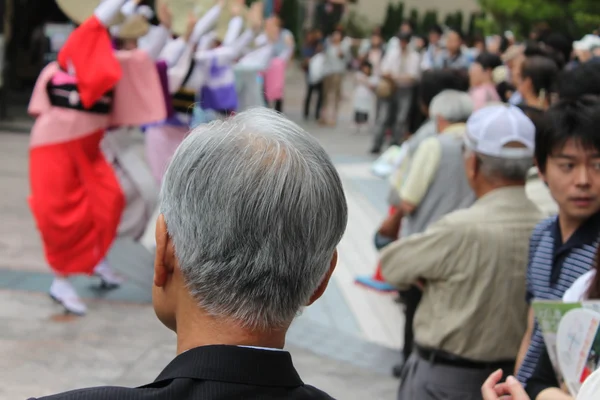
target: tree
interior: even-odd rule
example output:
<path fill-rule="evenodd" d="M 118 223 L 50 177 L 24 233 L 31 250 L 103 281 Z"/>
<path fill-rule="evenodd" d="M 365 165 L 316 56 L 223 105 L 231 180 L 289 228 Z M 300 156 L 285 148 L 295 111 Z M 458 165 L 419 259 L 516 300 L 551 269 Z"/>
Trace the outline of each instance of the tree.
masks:
<path fill-rule="evenodd" d="M 455 12 L 454 21 L 455 27 L 461 30 L 462 32 L 464 25 L 464 19 L 463 14 L 461 10 L 459 10 Z"/>
<path fill-rule="evenodd" d="M 600 1 L 596 0 L 479 0 L 482 9 L 489 14 L 502 29 L 510 29 L 525 37 L 528 34 L 532 26 L 539 22 L 546 21 L 554 31 L 566 33 L 574 37 L 578 37 L 600 26 Z"/>
<path fill-rule="evenodd" d="M 397 4 L 395 11 L 395 15 L 394 24 L 395 22 L 394 30 L 393 34 L 397 34 L 399 30 L 400 26 L 404 20 L 404 4 L 405 3 L 401 2 Z"/>
<path fill-rule="evenodd" d="M 409 19 L 412 23 L 414 27 L 414 32 L 420 32 L 419 15 L 417 10 L 413 8 L 412 10 L 411 8 Z"/>
<path fill-rule="evenodd" d="M 385 38 L 389 38 L 394 35 L 395 31 L 394 22 L 396 8 L 391 1 L 388 4 L 382 29 L 382 33 Z"/>
<path fill-rule="evenodd" d="M 467 35 L 469 38 L 473 38 L 477 35 L 479 30 L 477 24 L 478 17 L 479 19 L 481 15 L 480 13 L 471 13 L 470 17 L 467 31 Z"/>
<path fill-rule="evenodd" d="M 438 24 L 438 20 L 437 11 L 433 11 L 431 10 L 426 12 L 422 22 L 421 25 L 421 33 L 426 34 L 428 33 L 431 28 Z"/>
<path fill-rule="evenodd" d="M 447 14 L 444 21 L 444 25 L 445 25 L 448 27 L 454 28 L 455 26 L 455 15 L 452 13 L 448 13 L 450 14 Z"/>

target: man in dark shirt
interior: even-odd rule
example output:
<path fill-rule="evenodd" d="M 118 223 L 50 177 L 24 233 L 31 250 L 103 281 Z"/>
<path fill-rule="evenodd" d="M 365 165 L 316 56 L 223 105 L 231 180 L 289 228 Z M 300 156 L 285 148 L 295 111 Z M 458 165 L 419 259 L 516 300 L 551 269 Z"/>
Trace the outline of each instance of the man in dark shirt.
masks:
<path fill-rule="evenodd" d="M 327 394 L 303 383 L 293 365 L 290 354 L 283 350 L 287 330 L 300 309 L 315 302 L 324 293 L 337 261 L 337 246 L 344 232 L 347 221 L 347 205 L 339 176 L 325 151 L 312 136 L 280 114 L 265 108 L 257 108 L 236 115 L 228 120 L 198 127 L 180 145 L 164 177 L 159 218 L 156 225 L 156 254 L 154 271 L 153 304 L 158 319 L 167 327 L 177 333 L 177 356 L 160 374 L 154 382 L 137 389 L 110 387 L 85 389 L 47 397 L 46 400 L 89 399 L 133 400 L 140 399 L 167 400 L 204 399 L 332 399 Z"/>
<path fill-rule="evenodd" d="M 540 125 L 536 135 L 536 161 L 540 172 L 559 208 L 559 215 L 543 221 L 535 228 L 530 240 L 530 252 L 527 276 L 527 300 L 530 304 L 535 299 L 560 300 L 575 280 L 592 268 L 598 247 L 600 232 L 600 138 L 597 134 L 597 128 L 600 123 L 600 104 L 596 99 L 586 97 L 574 100 L 564 100 L 551 108 Z M 530 306 L 528 329 L 523 339 L 517 362 L 518 379 L 527 386 L 544 349 L 543 337 Z"/>

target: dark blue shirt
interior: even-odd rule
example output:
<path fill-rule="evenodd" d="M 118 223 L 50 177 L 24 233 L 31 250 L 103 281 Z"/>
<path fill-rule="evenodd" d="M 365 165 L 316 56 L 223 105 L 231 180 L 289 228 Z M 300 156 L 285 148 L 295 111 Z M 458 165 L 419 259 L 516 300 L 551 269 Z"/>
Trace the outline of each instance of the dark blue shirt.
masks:
<path fill-rule="evenodd" d="M 561 300 L 564 294 L 580 276 L 584 274 L 593 267 L 599 242 L 600 228 L 600 212 L 583 223 L 576 231 L 564 244 L 557 216 L 551 217 L 538 224 L 534 230 L 530 239 L 530 248 L 529 263 L 527 273 L 527 302 L 531 303 L 533 299 L 548 300 Z M 520 382 L 525 384 L 534 371 L 539 358 L 545 347 L 541 331 L 536 321 L 529 348 L 517 376 Z"/>

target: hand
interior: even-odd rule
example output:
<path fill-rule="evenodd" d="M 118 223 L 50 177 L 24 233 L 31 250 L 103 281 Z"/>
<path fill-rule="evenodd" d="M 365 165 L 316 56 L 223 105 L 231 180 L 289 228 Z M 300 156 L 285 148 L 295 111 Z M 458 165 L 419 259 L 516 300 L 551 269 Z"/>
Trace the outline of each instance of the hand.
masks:
<path fill-rule="evenodd" d="M 223 8 L 225 6 L 226 2 L 226 0 L 217 0 L 216 4 L 220 7 Z"/>
<path fill-rule="evenodd" d="M 172 26 L 172 19 L 173 19 L 171 11 L 167 3 L 163 0 L 161 0 L 160 3 L 157 8 L 157 17 L 160 23 L 165 27 L 170 30 Z"/>
<path fill-rule="evenodd" d="M 263 5 L 262 1 L 255 1 L 251 6 L 249 11 L 247 15 L 247 20 L 249 25 L 253 30 L 257 31 L 261 29 L 263 22 Z"/>
<path fill-rule="evenodd" d="M 482 386 L 481 391 L 484 400 L 530 400 L 523 387 L 514 377 L 510 376 L 507 379 L 505 383 L 498 383 L 502 377 L 502 370 L 498 370 L 491 374 Z"/>
<path fill-rule="evenodd" d="M 188 16 L 188 20 L 187 22 L 185 34 L 184 33 L 185 41 L 187 42 L 191 36 L 194 30 L 197 23 L 198 19 L 193 12 L 190 12 Z"/>
<path fill-rule="evenodd" d="M 230 5 L 230 12 L 232 16 L 233 17 L 237 17 L 241 15 L 243 11 L 245 2 L 243 1 L 245 0 L 233 0 Z"/>
<path fill-rule="evenodd" d="M 400 223 L 402 216 L 401 210 L 397 210 L 395 214 L 387 217 L 383 222 L 378 231 L 380 235 L 391 238 L 397 238 L 400 227 Z"/>

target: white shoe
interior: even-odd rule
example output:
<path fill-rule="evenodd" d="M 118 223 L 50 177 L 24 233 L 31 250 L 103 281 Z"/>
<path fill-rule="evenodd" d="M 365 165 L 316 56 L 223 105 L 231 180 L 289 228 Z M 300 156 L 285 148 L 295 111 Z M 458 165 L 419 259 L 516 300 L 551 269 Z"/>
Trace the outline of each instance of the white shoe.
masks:
<path fill-rule="evenodd" d="M 101 288 L 106 289 L 114 289 L 119 287 L 124 281 L 124 279 L 115 273 L 105 260 L 102 260 L 96 267 L 93 273 L 101 278 Z"/>
<path fill-rule="evenodd" d="M 85 304 L 79 297 L 70 282 L 66 279 L 57 277 L 54 280 L 50 288 L 49 293 L 50 297 L 56 302 L 62 305 L 67 313 L 71 313 L 80 316 L 86 315 L 87 309 Z"/>

